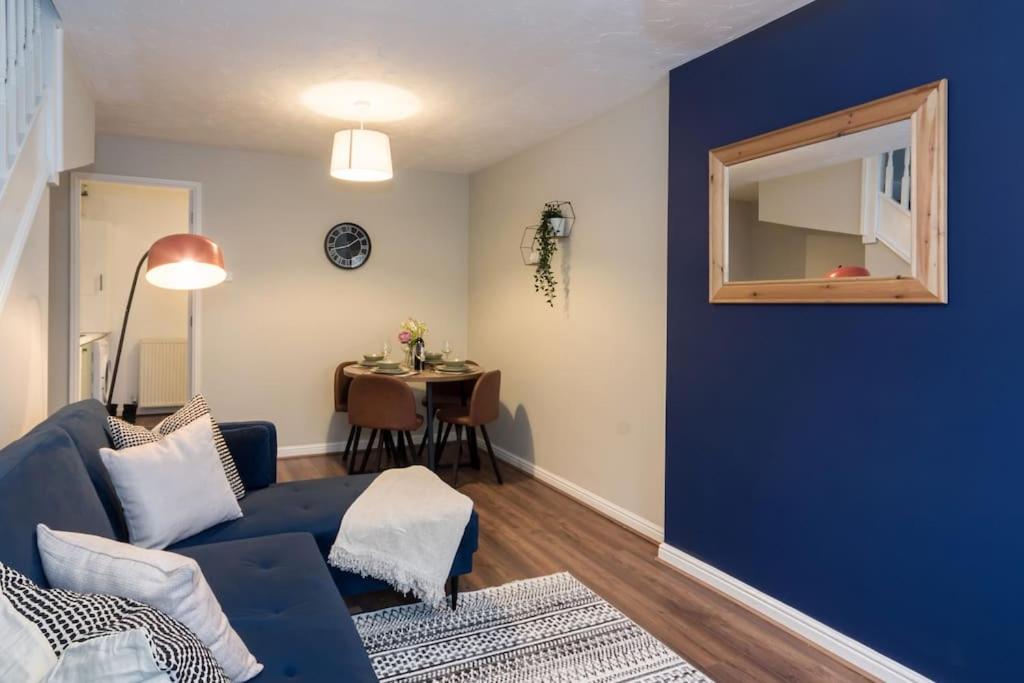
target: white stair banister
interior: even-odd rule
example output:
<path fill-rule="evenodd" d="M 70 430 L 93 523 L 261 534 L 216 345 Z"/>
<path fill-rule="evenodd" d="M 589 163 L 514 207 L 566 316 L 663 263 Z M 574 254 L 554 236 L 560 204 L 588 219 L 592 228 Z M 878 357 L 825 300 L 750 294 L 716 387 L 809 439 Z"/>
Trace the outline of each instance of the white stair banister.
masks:
<path fill-rule="evenodd" d="M 0 0 L 0 104 L 0 189 L 10 173 L 18 152 L 42 103 L 49 77 L 45 54 L 47 47 L 44 32 L 43 0 Z M 56 15 L 48 8 L 48 17 Z"/>
<path fill-rule="evenodd" d="M 8 168 L 7 123 L 8 101 L 8 52 L 7 48 L 8 42 L 8 0 L 0 0 L 0 17 L 5 22 L 0 32 L 0 185 L 7 176 Z"/>
<path fill-rule="evenodd" d="M 903 157 L 904 161 L 900 186 L 900 205 L 905 209 L 909 209 L 910 201 L 910 187 L 911 183 L 910 168 L 910 156 L 909 149 L 905 149 Z"/>
<path fill-rule="evenodd" d="M 6 175 L 9 171 L 17 150 L 17 144 L 15 128 L 18 109 L 18 102 L 16 82 L 17 78 L 16 70 L 17 58 L 17 5 L 20 0 L 4 0 L 5 32 L 5 105 L 3 122 L 4 152 L 3 167 Z"/>
<path fill-rule="evenodd" d="M 893 197 L 893 153 L 887 151 L 886 156 L 886 171 L 883 177 L 885 178 L 882 190 L 882 194 L 888 197 Z"/>

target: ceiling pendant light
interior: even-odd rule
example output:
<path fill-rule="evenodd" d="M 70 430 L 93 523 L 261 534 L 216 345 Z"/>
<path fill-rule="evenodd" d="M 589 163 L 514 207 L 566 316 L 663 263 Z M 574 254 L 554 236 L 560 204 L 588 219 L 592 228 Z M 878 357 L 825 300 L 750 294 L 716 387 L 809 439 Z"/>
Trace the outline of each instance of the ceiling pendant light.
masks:
<path fill-rule="evenodd" d="M 341 180 L 361 182 L 377 182 L 391 179 L 393 175 L 389 136 L 382 132 L 364 129 L 362 119 L 359 128 L 342 130 L 335 133 L 330 170 L 330 175 Z M 360 102 L 356 105 L 364 109 L 369 107 L 369 102 Z"/>

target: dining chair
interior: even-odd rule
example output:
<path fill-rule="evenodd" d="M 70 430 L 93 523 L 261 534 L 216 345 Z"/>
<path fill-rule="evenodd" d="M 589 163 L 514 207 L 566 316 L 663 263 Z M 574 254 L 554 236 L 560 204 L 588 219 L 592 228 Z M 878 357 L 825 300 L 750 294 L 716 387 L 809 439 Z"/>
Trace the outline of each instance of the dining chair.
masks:
<path fill-rule="evenodd" d="M 348 404 L 349 422 L 356 430 L 352 460 L 354 466 L 356 458 L 355 454 L 363 429 L 371 429 L 369 440 L 358 471 L 365 472 L 375 441 L 379 436 L 377 470 L 381 470 L 385 453 L 395 463 L 410 464 L 410 454 L 414 448 L 411 433 L 423 425 L 423 418 L 417 413 L 415 396 L 408 384 L 396 378 L 373 375 L 364 375 L 353 378 L 351 383 Z"/>
<path fill-rule="evenodd" d="M 347 361 L 339 364 L 336 368 L 334 376 L 334 408 L 336 412 L 348 413 L 348 407 L 349 395 L 352 379 L 344 374 L 344 369 L 349 366 L 357 364 L 357 361 Z M 349 422 L 349 432 L 343 456 L 347 470 L 351 472 L 351 465 L 350 460 L 354 460 L 353 447 L 355 440 L 355 429 Z"/>
<path fill-rule="evenodd" d="M 453 487 L 457 486 L 458 471 L 462 453 L 461 431 L 466 428 L 469 451 L 474 460 L 478 461 L 476 434 L 477 427 L 481 431 L 489 454 L 496 479 L 499 485 L 503 482 L 486 426 L 499 417 L 501 372 L 497 369 L 483 373 L 477 380 L 471 394 L 468 406 L 450 406 L 440 409 L 437 414 L 439 420 L 445 427 L 440 446 L 439 453 L 443 451 L 454 425 L 459 445 L 453 461 Z"/>
<path fill-rule="evenodd" d="M 476 381 L 476 377 L 468 380 L 436 383 L 433 387 L 435 411 L 445 407 L 454 407 L 467 406 Z M 417 459 L 421 460 L 427 441 L 424 434 L 417 451 Z M 474 360 L 466 360 L 465 362 L 472 365 L 477 365 Z M 420 402 L 426 408 L 426 396 Z"/>

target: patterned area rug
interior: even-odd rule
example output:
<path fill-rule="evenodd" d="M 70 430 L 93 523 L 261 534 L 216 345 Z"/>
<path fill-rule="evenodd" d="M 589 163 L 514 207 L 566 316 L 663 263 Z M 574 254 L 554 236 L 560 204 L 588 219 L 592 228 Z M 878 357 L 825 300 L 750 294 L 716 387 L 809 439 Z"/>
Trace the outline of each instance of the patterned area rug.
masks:
<path fill-rule="evenodd" d="M 569 574 L 560 574 L 514 582 L 498 587 L 460 594 L 457 611 L 436 610 L 419 603 L 356 615 L 354 621 L 381 682 L 488 681 L 511 683 L 558 681 L 614 683 L 623 681 L 709 683 L 709 679 Z"/>

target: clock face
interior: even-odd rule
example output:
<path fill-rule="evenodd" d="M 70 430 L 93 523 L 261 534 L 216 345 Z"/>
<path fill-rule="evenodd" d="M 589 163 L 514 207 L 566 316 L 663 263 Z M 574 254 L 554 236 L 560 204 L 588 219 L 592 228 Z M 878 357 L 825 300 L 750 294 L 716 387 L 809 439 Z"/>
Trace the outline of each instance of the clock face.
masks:
<path fill-rule="evenodd" d="M 343 269 L 355 269 L 365 264 L 371 254 L 371 243 L 368 233 L 360 226 L 354 223 L 346 222 L 335 225 L 329 230 L 325 238 L 324 247 L 328 259 L 336 266 Z"/>

